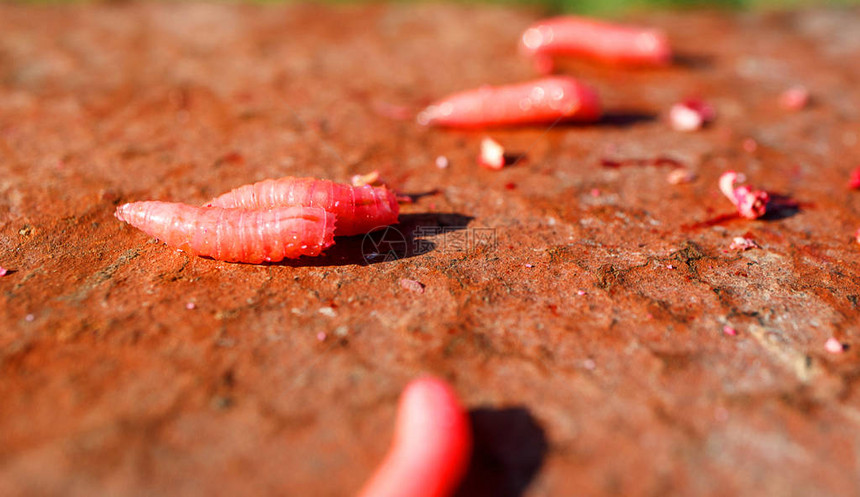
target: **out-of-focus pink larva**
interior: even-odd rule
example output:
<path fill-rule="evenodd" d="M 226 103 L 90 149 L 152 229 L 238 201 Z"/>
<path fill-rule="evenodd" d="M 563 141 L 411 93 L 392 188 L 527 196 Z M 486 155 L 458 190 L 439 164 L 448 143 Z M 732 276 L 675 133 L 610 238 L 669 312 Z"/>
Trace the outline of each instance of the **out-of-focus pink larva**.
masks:
<path fill-rule="evenodd" d="M 393 443 L 383 463 L 361 491 L 358 497 L 449 497 L 454 493 L 468 466 L 472 447 L 472 436 L 470 424 L 467 416 L 451 387 L 442 381 L 434 378 L 423 378 L 411 382 L 404 390 L 399 405 Z"/>
<path fill-rule="evenodd" d="M 117 208 L 116 217 L 163 241 L 168 245 L 193 254 L 230 262 L 260 263 L 266 261 L 276 262 L 286 258 L 297 258 L 301 256 L 316 256 L 334 243 L 335 216 L 320 208 L 308 207 L 293 207 L 262 210 L 228 209 L 217 207 L 200 207 L 177 203 L 153 201 L 127 203 Z"/>
<path fill-rule="evenodd" d="M 434 103 L 418 114 L 418 122 L 423 125 L 469 128 L 539 124 L 550 124 L 563 121 L 593 122 L 601 118 L 601 108 L 598 96 L 595 90 L 573 78 L 557 76 L 540 79 L 524 83 L 493 87 L 487 86 L 457 93 Z"/>
<path fill-rule="evenodd" d="M 544 20 L 534 24 L 525 31 L 521 38 L 521 48 L 523 52 L 534 57 L 540 72 L 552 71 L 552 57 L 557 56 L 577 56 L 615 65 L 648 66 L 665 66 L 671 63 L 672 52 L 665 34 L 659 30 L 620 25 L 574 16 L 566 16 Z"/>
<path fill-rule="evenodd" d="M 399 207 L 396 195 L 385 187 L 374 187 L 370 185 L 355 187 L 326 180 L 307 178 L 286 177 L 278 179 L 270 179 L 236 188 L 210 201 L 207 206 L 250 209 L 268 209 L 276 207 L 295 206 L 316 207 L 321 208 L 335 215 L 337 220 L 335 236 L 346 236 L 366 233 L 398 222 Z"/>

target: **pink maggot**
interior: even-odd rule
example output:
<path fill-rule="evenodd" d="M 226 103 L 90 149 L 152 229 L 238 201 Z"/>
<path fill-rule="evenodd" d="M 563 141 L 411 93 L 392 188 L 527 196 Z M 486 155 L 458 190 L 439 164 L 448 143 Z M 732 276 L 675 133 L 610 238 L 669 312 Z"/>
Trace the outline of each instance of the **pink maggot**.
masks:
<path fill-rule="evenodd" d="M 553 124 L 559 122 L 591 122 L 599 120 L 602 113 L 598 96 L 595 90 L 571 77 L 555 76 L 523 83 L 500 86 L 487 86 L 454 94 L 436 102 L 423 110 L 418 116 L 418 122 L 423 125 L 466 128 L 544 124 Z"/>
<path fill-rule="evenodd" d="M 275 262 L 287 258 L 297 258 L 301 256 L 316 256 L 334 243 L 335 216 L 320 208 L 310 207 L 276 208 L 265 210 L 228 209 L 217 207 L 197 207 L 184 204 L 154 201 L 145 201 L 123 204 L 116 209 L 116 217 L 163 241 L 168 245 L 193 254 L 230 262 L 260 263 L 266 261 Z"/>
<path fill-rule="evenodd" d="M 366 233 L 398 222 L 399 206 L 395 194 L 384 186 L 378 187 L 367 185 L 357 187 L 313 178 L 286 177 L 278 179 L 268 179 L 253 184 L 241 186 L 211 200 L 206 206 L 249 209 L 268 209 L 278 207 L 317 207 L 335 215 L 337 220 L 335 236 L 346 236 Z"/>
<path fill-rule="evenodd" d="M 670 65 L 672 58 L 672 52 L 666 35 L 660 30 L 621 25 L 573 16 L 566 16 L 543 20 L 532 25 L 521 35 L 521 50 L 526 54 L 534 57 L 538 68 L 542 72 L 552 71 L 552 58 L 556 56 L 571 56 L 582 57 L 609 64 L 616 65 L 660 67 Z"/>
<path fill-rule="evenodd" d="M 447 497 L 453 494 L 466 472 L 472 450 L 472 435 L 469 419 L 451 387 L 441 380 L 433 378 L 422 378 L 411 382 L 404 390 L 399 405 L 393 442 L 385 460 L 360 492 L 358 497 Z"/>

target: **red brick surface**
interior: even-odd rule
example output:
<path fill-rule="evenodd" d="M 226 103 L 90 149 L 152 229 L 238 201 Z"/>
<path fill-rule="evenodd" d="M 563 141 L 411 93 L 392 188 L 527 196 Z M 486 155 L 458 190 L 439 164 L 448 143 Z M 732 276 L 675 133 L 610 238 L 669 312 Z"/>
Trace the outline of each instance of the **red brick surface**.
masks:
<path fill-rule="evenodd" d="M 482 133 L 431 130 L 389 116 L 460 89 L 531 79 L 533 69 L 515 53 L 518 35 L 537 14 L 497 8 L 414 5 L 330 8 L 123 4 L 58 8 L 0 6 L 0 265 L 14 271 L 0 281 L 0 495 L 22 495 L 348 495 L 354 493 L 381 458 L 389 441 L 397 396 L 406 381 L 427 372 L 449 379 L 473 412 L 480 453 L 462 495 L 857 495 L 860 467 L 858 330 L 860 194 L 847 190 L 848 173 L 860 162 L 860 12 L 852 10 L 770 14 L 663 14 L 639 20 L 665 28 L 684 57 L 668 70 L 633 72 L 572 63 L 563 68 L 597 86 L 612 116 L 597 125 L 494 131 L 488 134 L 528 159 L 497 173 L 474 164 Z M 402 209 L 409 250 L 398 260 L 362 262 L 362 237 L 340 240 L 325 258 L 268 266 L 230 264 L 176 253 L 112 217 L 118 202 L 153 199 L 200 203 L 235 186 L 270 177 L 305 175 L 341 180 L 377 168 L 393 187 L 412 194 L 439 190 Z M 743 171 L 755 185 L 793 197 L 801 206 L 760 221 L 730 219 L 731 205 L 717 192 L 716 179 L 729 168 Z M 704 97 L 718 109 L 717 121 L 697 134 L 674 133 L 663 118 L 671 103 L 692 95 Z M 671 156 L 697 174 L 691 184 L 669 185 L 667 166 L 600 167 L 601 159 L 652 159 Z M 811 90 L 813 105 L 796 113 L 778 104 L 780 92 L 799 82 Z M 763 248 L 726 253 L 733 237 L 747 234 Z M 827 354 L 823 345 L 832 335 L 850 346 L 842 355 Z M 425 284 L 424 294 L 402 289 L 403 277 Z M 448 170 L 434 167 L 439 154 L 451 160 Z M 757 141 L 756 151 L 744 151 L 746 138 Z M 721 333 L 725 324 L 738 329 L 737 337 Z"/>

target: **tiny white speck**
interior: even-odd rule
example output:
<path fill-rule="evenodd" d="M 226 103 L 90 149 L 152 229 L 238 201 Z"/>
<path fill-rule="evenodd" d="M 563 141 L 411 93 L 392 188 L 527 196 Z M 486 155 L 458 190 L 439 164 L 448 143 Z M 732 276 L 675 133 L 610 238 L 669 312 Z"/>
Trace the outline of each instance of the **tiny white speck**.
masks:
<path fill-rule="evenodd" d="M 32 322 L 35 318 L 36 317 L 32 314 L 28 314 L 25 316 L 25 320 L 28 322 Z"/>
<path fill-rule="evenodd" d="M 326 306 L 328 307 L 323 307 L 318 310 L 319 313 L 328 317 L 333 317 L 337 316 L 335 310 L 331 307 Z"/>

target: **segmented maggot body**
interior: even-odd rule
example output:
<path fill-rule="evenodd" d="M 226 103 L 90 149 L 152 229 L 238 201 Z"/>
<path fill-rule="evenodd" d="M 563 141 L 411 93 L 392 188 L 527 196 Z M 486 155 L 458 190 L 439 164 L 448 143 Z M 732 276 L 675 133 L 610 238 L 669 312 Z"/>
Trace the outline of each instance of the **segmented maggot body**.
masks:
<path fill-rule="evenodd" d="M 487 86 L 454 94 L 431 105 L 418 115 L 418 123 L 427 125 L 468 128 L 541 124 L 549 124 L 568 121 L 590 122 L 598 120 L 602 114 L 597 91 L 573 78 L 557 76 L 544 78 L 524 83 L 501 86 Z"/>
<path fill-rule="evenodd" d="M 385 459 L 372 477 L 360 492 L 358 497 L 443 497 L 453 495 L 467 470 L 472 450 L 473 438 L 469 418 L 452 388 L 441 380 L 434 378 L 420 378 L 411 382 L 404 390 L 399 404 L 393 442 Z"/>
<path fill-rule="evenodd" d="M 270 179 L 239 187 L 212 200 L 205 205 L 228 208 L 263 209 L 287 206 L 301 206 L 321 208 L 335 215 L 337 219 L 335 235 L 340 236 L 363 234 L 385 226 L 398 223 L 399 206 L 395 194 L 386 188 L 367 185 L 356 187 L 325 180 L 306 178 L 285 177 L 278 179 Z"/>
<path fill-rule="evenodd" d="M 334 243 L 335 216 L 320 208 L 308 207 L 276 208 L 265 210 L 228 209 L 217 207 L 197 207 L 179 203 L 146 201 L 124 204 L 117 208 L 116 217 L 163 241 L 169 246 L 194 254 L 231 262 L 261 263 L 267 261 L 275 262 L 287 258 L 297 258 L 301 256 L 316 256 Z"/>
<path fill-rule="evenodd" d="M 560 55 L 569 56 L 579 56 L 606 63 L 618 65 L 653 66 L 665 66 L 671 62 L 672 52 L 665 34 L 659 30 L 614 24 L 573 16 L 563 16 L 540 21 L 528 28 L 521 37 L 521 47 L 524 52 L 537 58 L 546 58 Z"/>

